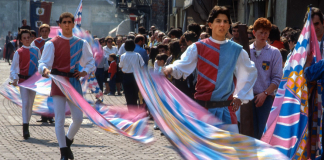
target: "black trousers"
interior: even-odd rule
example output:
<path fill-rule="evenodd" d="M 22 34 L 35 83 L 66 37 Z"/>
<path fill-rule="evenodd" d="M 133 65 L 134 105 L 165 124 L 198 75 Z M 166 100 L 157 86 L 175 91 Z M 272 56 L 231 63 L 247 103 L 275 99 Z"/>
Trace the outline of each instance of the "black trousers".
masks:
<path fill-rule="evenodd" d="M 133 73 L 125 73 L 123 74 L 123 78 L 122 85 L 123 83 L 124 92 L 128 108 L 133 107 L 137 107 L 137 103 L 138 95 L 139 90 L 134 76 Z"/>
<path fill-rule="evenodd" d="M 95 73 L 96 78 L 98 82 L 100 90 L 103 92 L 103 89 L 104 77 L 105 79 L 104 74 L 104 68 L 97 68 L 97 69 Z"/>

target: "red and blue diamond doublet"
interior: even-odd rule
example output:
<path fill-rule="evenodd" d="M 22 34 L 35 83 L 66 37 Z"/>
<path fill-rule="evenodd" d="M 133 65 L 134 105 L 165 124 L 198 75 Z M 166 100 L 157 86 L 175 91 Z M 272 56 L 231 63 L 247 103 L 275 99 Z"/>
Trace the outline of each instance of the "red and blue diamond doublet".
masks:
<path fill-rule="evenodd" d="M 44 47 L 45 43 L 49 40 L 51 40 L 51 38 L 49 38 L 45 40 L 40 37 L 38 39 L 37 37 L 34 41 L 35 46 L 39 48 L 41 52 L 41 54 L 42 54 Z"/>
<path fill-rule="evenodd" d="M 79 62 L 81 58 L 82 54 L 82 50 L 84 42 L 83 40 L 77 37 L 73 36 L 72 39 L 68 40 L 64 39 L 59 36 L 55 36 L 51 41 L 54 45 L 55 50 L 54 55 L 54 60 L 53 64 L 52 69 L 56 69 L 61 72 L 69 73 L 70 72 L 74 74 L 75 70 L 79 70 L 80 65 Z M 81 85 L 79 80 L 75 78 L 71 78 L 65 77 L 69 81 L 76 90 L 82 95 L 82 90 Z M 57 95 L 65 97 L 65 96 L 61 91 L 59 87 L 53 82 L 52 83 L 51 92 L 51 96 L 56 95 Z"/>
<path fill-rule="evenodd" d="M 233 99 L 233 94 L 235 89 L 236 81 L 234 74 L 235 69 L 237 60 L 242 50 L 242 46 L 234 42 L 230 41 L 223 44 L 219 44 L 212 42 L 209 38 L 200 41 L 196 43 L 198 54 L 198 61 L 197 63 L 198 75 L 196 87 L 195 99 L 199 100 L 208 101 L 224 101 Z M 237 119 L 235 114 L 232 110 L 232 105 L 227 107 L 211 109 L 208 110 L 224 122 L 230 124 L 237 124 Z"/>
<path fill-rule="evenodd" d="M 38 59 L 39 49 L 36 47 L 32 47 L 32 46 L 29 48 L 20 47 L 17 51 L 19 55 L 19 74 L 25 76 L 32 76 L 36 71 L 37 73 L 38 65 Z M 22 79 L 20 78 L 18 83 L 22 83 L 26 79 Z"/>

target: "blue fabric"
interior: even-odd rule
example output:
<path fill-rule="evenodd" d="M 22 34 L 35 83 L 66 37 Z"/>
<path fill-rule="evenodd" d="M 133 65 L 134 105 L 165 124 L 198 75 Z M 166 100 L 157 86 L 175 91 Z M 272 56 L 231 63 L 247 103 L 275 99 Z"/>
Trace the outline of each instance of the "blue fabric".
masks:
<path fill-rule="evenodd" d="M 324 87 L 324 60 L 320 60 L 320 61 L 314 64 L 313 64 L 305 69 L 304 71 L 305 79 L 309 82 L 313 81 L 317 81 L 318 80 L 321 84 L 322 87 Z M 324 106 L 324 94 L 321 94 L 322 102 L 322 106 Z"/>
<path fill-rule="evenodd" d="M 233 94 L 235 87 L 233 79 L 236 63 L 242 49 L 242 46 L 241 46 L 234 42 L 230 41 L 226 42 L 228 43 L 222 44 L 220 45 L 219 60 L 218 71 L 217 78 L 214 91 L 213 92 L 210 101 L 223 101 L 228 100 L 229 97 Z"/>
<path fill-rule="evenodd" d="M 253 120 L 254 134 L 254 138 L 259 139 L 261 139 L 266 123 L 268 119 L 268 117 L 270 113 L 272 106 L 274 100 L 272 96 L 267 96 L 267 97 L 264 102 L 262 106 L 260 107 L 256 107 L 255 99 L 250 102 L 251 103 L 253 103 Z"/>
<path fill-rule="evenodd" d="M 139 46 L 141 45 L 136 44 L 134 51 L 135 52 L 139 53 L 143 59 L 145 63 L 146 67 L 148 64 L 149 56 L 147 54 L 146 50 L 141 47 Z"/>
<path fill-rule="evenodd" d="M 72 73 L 76 71 L 74 70 L 79 70 L 79 67 L 81 67 L 79 62 L 81 58 L 82 54 L 83 42 L 84 44 L 83 40 L 77 37 L 73 36 L 73 38 L 69 40 L 70 46 L 70 55 L 71 57 L 70 62 L 71 68 L 70 72 Z M 73 78 L 69 78 L 69 81 L 76 90 L 82 95 L 82 89 L 81 84 L 79 80 L 80 79 Z"/>
<path fill-rule="evenodd" d="M 116 73 L 110 80 L 109 82 L 110 92 L 112 95 L 115 95 L 116 89 Z"/>
<path fill-rule="evenodd" d="M 222 107 L 220 108 L 216 108 L 208 109 L 208 111 L 220 120 L 226 124 L 232 124 L 230 113 L 229 109 L 227 108 L 229 107 Z"/>
<path fill-rule="evenodd" d="M 29 49 L 30 53 L 30 61 L 28 73 L 28 76 L 32 76 L 36 71 L 37 73 L 38 63 L 38 49 L 35 47 L 36 48 L 32 47 Z"/>

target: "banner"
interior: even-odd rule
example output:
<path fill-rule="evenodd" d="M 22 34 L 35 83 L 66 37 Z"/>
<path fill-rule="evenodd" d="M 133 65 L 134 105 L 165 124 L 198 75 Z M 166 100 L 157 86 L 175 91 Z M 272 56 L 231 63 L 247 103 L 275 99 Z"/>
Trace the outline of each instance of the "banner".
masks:
<path fill-rule="evenodd" d="M 52 5 L 53 2 L 50 2 L 30 1 L 30 19 L 31 29 L 35 31 L 37 33 L 37 37 L 39 37 L 39 27 L 43 24 L 50 24 L 50 20 Z"/>

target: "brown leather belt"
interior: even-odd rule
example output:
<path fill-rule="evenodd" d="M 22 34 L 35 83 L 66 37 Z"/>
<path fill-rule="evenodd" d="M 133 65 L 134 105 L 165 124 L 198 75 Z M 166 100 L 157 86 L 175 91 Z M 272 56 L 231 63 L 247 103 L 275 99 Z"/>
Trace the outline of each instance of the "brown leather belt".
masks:
<path fill-rule="evenodd" d="M 18 73 L 18 77 L 21 79 L 25 79 L 26 80 L 32 76 L 26 76 L 19 74 Z"/>
<path fill-rule="evenodd" d="M 56 69 L 52 69 L 51 72 L 51 74 L 55 75 L 66 76 L 64 77 L 74 78 L 73 74 L 75 73 L 67 72 L 69 73 L 59 71 Z"/>
<path fill-rule="evenodd" d="M 199 103 L 202 106 L 206 108 L 206 109 L 219 108 L 230 106 L 231 101 L 232 102 L 231 100 L 223 101 L 208 101 L 196 100 L 198 104 Z"/>

